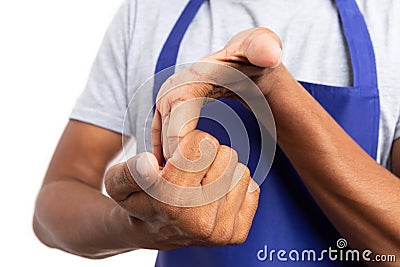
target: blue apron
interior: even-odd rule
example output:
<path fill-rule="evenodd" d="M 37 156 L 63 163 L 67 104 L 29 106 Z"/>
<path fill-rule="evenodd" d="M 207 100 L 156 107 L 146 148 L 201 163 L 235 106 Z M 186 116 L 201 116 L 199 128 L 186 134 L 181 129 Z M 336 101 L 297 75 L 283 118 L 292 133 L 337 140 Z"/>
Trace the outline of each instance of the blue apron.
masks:
<path fill-rule="evenodd" d="M 325 255 L 323 261 L 319 261 L 320 254 L 308 259 L 306 254 L 303 262 L 301 253 L 305 250 L 314 250 L 318 253 L 327 248 L 338 249 L 336 241 L 341 237 L 310 196 L 298 175 L 282 151 L 278 149 L 271 169 L 261 188 L 259 204 L 247 241 L 240 246 L 226 246 L 214 248 L 198 247 L 187 247 L 170 251 L 159 251 L 156 265 L 160 267 L 176 267 L 265 266 L 365 266 L 360 262 L 332 261 Z M 353 75 L 353 87 L 340 87 L 300 82 L 306 89 L 359 145 L 372 157 L 376 159 L 380 115 L 379 96 L 374 52 L 367 27 L 355 0 L 336 0 L 352 63 Z M 156 73 L 167 68 L 175 65 L 178 52 L 183 36 L 204 0 L 190 0 L 164 44 L 156 66 Z M 250 157 L 248 165 L 252 175 L 259 159 L 260 149 L 260 134 L 256 118 L 237 101 L 224 99 L 224 102 L 232 107 L 242 119 L 249 134 L 250 146 Z M 220 126 L 207 119 L 200 119 L 198 129 L 208 132 L 218 138 L 221 144 L 230 145 L 238 151 L 240 162 L 240 148 L 230 142 L 226 133 Z M 170 72 L 156 79 L 153 93 L 155 98 L 162 82 L 175 71 L 171 67 Z M 271 250 L 287 250 L 286 261 L 280 261 L 276 254 L 269 258 Z M 298 259 L 295 252 L 290 259 L 288 253 L 296 249 L 300 254 Z M 209 107 L 207 112 L 217 112 L 218 107 Z"/>

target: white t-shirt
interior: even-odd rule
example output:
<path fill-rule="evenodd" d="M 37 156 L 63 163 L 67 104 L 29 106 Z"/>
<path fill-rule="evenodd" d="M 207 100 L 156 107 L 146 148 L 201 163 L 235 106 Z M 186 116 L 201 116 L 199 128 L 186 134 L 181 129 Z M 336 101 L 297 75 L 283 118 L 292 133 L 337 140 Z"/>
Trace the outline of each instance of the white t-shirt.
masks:
<path fill-rule="evenodd" d="M 270 28 L 279 35 L 283 43 L 283 62 L 294 77 L 302 81 L 329 85 L 348 86 L 352 84 L 352 72 L 348 51 L 334 0 L 210 0 L 205 2 L 186 32 L 179 51 L 177 63 L 193 62 L 223 47 L 230 38 L 240 31 L 257 26 Z M 70 118 L 79 120 L 122 133 L 125 112 L 133 96 L 129 125 L 125 127 L 124 134 L 135 136 L 138 141 L 143 140 L 149 131 L 144 131 L 147 115 L 153 104 L 152 90 L 138 90 L 142 84 L 154 74 L 155 67 L 161 48 L 188 0 L 165 1 L 161 0 L 126 0 L 115 17 L 106 34 L 93 66 L 86 88 L 77 101 Z M 400 136 L 400 0 L 382 0 L 378 1 L 356 0 L 364 16 L 372 39 L 376 57 L 381 106 L 379 141 L 377 161 L 388 168 L 392 142 Z M 138 152 L 144 151 L 143 142 L 138 142 L 137 148 Z"/>

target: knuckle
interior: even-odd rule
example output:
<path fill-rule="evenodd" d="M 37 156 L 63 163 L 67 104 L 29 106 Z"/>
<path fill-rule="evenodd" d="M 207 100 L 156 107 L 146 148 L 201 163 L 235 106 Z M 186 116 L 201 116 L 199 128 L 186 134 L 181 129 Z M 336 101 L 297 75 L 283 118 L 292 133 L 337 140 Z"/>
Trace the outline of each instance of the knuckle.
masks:
<path fill-rule="evenodd" d="M 131 176 L 126 163 L 125 162 L 121 163 L 120 163 L 113 166 L 106 172 L 104 182 L 105 188 L 107 192 L 112 198 L 116 197 L 117 192 L 119 187 L 124 186 L 126 185 Z"/>
<path fill-rule="evenodd" d="M 218 152 L 222 154 L 221 155 L 224 159 L 229 158 L 231 158 L 237 161 L 238 157 L 238 153 L 232 148 L 225 145 L 220 145 L 219 150 Z"/>
<path fill-rule="evenodd" d="M 226 223 L 222 225 L 219 225 L 219 229 L 217 232 L 213 233 L 209 239 L 209 243 L 216 246 L 223 246 L 229 244 L 232 238 L 232 225 Z"/>
<path fill-rule="evenodd" d="M 229 243 L 233 245 L 239 245 L 243 244 L 246 240 L 248 236 L 249 230 L 245 231 L 241 231 L 237 233 L 237 235 L 233 236 L 235 237 L 231 239 Z"/>

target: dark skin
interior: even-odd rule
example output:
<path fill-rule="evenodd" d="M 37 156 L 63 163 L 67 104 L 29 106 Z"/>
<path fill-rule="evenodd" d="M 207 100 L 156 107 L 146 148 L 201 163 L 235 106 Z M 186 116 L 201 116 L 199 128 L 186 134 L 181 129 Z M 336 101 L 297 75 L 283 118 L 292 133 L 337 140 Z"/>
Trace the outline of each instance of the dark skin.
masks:
<path fill-rule="evenodd" d="M 283 65 L 273 69 L 266 68 L 266 62 L 252 62 L 251 53 L 242 53 L 233 44 L 209 57 L 210 61 L 219 60 L 233 65 L 239 64 L 238 68 L 244 65 L 254 64 L 254 79 L 268 101 L 276 121 L 278 143 L 291 161 L 315 200 L 340 233 L 347 239 L 353 248 L 368 248 L 379 254 L 395 254 L 399 259 L 400 235 L 400 207 L 399 203 L 400 187 L 400 140 L 394 141 L 392 151 L 392 173 L 380 166 L 361 149 L 336 123 L 322 108 L 290 75 Z M 225 231 L 218 231 L 219 235 L 196 236 L 191 239 L 176 239 L 182 242 L 176 245 L 167 238 L 161 242 L 151 242 L 159 237 L 150 230 L 144 219 L 141 224 L 136 220 L 132 220 L 132 215 L 139 217 L 152 216 L 136 210 L 135 202 L 155 204 L 141 193 L 131 195 L 131 205 L 122 206 L 112 199 L 105 196 L 100 191 L 106 166 L 121 149 L 121 135 L 85 123 L 70 121 L 60 141 L 50 165 L 37 200 L 34 221 L 34 228 L 37 235 L 45 244 L 87 257 L 96 258 L 105 257 L 140 248 L 168 249 L 191 244 L 218 245 L 243 242 L 249 228 L 248 221 L 252 219 L 252 214 L 247 216 L 246 225 L 241 228 L 242 237 L 227 236 Z M 109 171 L 105 178 L 109 188 L 116 180 L 124 178 L 124 164 L 119 164 Z M 257 29 L 248 35 L 240 38 L 263 38 L 271 32 Z M 176 223 L 177 228 L 190 232 L 191 225 L 189 219 L 185 222 Z M 196 147 L 198 140 L 208 137 L 200 135 L 191 137 L 192 143 L 186 141 L 187 147 Z M 117 199 L 130 191 L 118 190 L 112 196 Z M 190 216 L 195 216 L 201 211 L 193 209 L 189 211 Z M 219 229 L 224 229 L 233 222 L 225 225 L 213 225 Z M 170 210 L 161 204 L 156 210 Z M 134 185 L 129 185 L 131 191 L 139 191 Z M 257 204 L 255 200 L 248 206 L 254 208 Z M 395 266 L 392 262 L 384 266 Z M 246 199 L 247 193 L 240 197 Z M 188 129 L 185 136 L 192 132 Z M 257 50 L 257 55 L 264 54 Z M 264 49 L 262 46 L 253 49 Z M 223 217 L 226 222 L 229 217 Z"/>
<path fill-rule="evenodd" d="M 33 226 L 36 233 L 42 242 L 52 247 L 59 247 L 65 250 L 90 257 L 97 257 L 109 255 L 124 249 L 119 238 L 112 233 L 107 234 L 107 229 L 99 222 L 99 218 L 103 217 L 103 211 L 113 209 L 116 205 L 115 201 L 101 194 L 101 187 L 105 170 L 107 165 L 121 149 L 121 135 L 89 124 L 71 120 L 66 127 L 53 156 L 44 180 L 41 191 L 38 196 Z M 91 237 L 86 234 L 95 229 L 99 234 Z M 87 221 L 87 224 L 76 224 L 77 219 L 81 221 Z M 72 237 L 68 239 L 64 237 Z"/>
<path fill-rule="evenodd" d="M 251 180 L 248 169 L 239 163 L 245 170 L 241 180 L 233 190 L 228 193 L 226 197 L 204 206 L 191 208 L 174 207 L 162 203 L 150 197 L 136 185 L 126 169 L 126 163 L 118 164 L 109 170 L 106 176 L 106 185 L 110 194 L 114 200 L 101 194 L 101 184 L 106 165 L 121 150 L 121 135 L 89 124 L 71 120 L 67 126 L 54 155 L 38 198 L 34 221 L 34 230 L 41 241 L 50 246 L 59 248 L 85 257 L 100 258 L 139 248 L 170 249 L 190 245 L 203 245 L 212 246 L 243 243 L 246 238 L 258 203 L 259 190 L 249 193 L 247 189 Z M 211 167 L 202 172 L 186 174 L 167 163 L 163 170 L 163 178 L 183 186 L 196 186 L 179 181 L 200 181 L 204 184 L 210 183 L 220 175 L 218 170 L 224 170 L 227 157 L 234 157 L 233 163 L 237 165 L 237 156 L 232 149 L 225 146 L 219 146 L 216 139 L 205 133 L 194 131 L 180 144 L 187 157 L 197 158 L 199 153 L 193 153 L 193 147 L 198 147 L 201 140 L 208 138 L 214 141 L 219 150 Z M 240 218 L 231 215 L 236 213 Z M 163 220 L 157 221 L 160 216 Z"/>

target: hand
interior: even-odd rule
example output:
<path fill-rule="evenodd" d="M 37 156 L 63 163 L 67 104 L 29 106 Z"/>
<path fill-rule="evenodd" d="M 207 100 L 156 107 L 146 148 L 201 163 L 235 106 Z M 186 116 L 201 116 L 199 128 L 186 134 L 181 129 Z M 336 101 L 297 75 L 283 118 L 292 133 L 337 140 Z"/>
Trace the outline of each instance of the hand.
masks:
<path fill-rule="evenodd" d="M 207 133 L 196 130 L 188 134 L 180 143 L 177 150 L 161 170 L 156 159 L 152 153 L 143 153 L 130 159 L 125 163 L 117 164 L 108 171 L 105 178 L 105 186 L 108 193 L 127 213 L 132 224 L 138 226 L 127 230 L 126 237 L 140 243 L 139 247 L 166 250 L 190 245 L 201 246 L 216 246 L 230 244 L 239 244 L 245 241 L 258 205 L 259 191 L 257 184 L 253 181 L 246 166 L 238 162 L 237 153 L 229 147 L 220 145 L 216 139 Z M 193 207 L 182 207 L 170 205 L 153 198 L 146 193 L 149 189 L 164 193 L 163 197 L 169 197 L 173 199 L 188 197 L 192 202 L 199 198 L 210 200 L 221 188 L 228 193 L 210 203 Z M 173 193 L 166 191 L 162 183 L 164 179 L 180 188 Z M 184 193 L 191 188 L 199 188 L 201 193 L 188 195 Z M 138 184 L 144 185 L 142 189 Z"/>
<path fill-rule="evenodd" d="M 223 49 L 208 56 L 199 62 L 186 69 L 171 76 L 162 86 L 157 96 L 156 109 L 152 127 L 152 138 L 153 152 L 160 165 L 166 159 L 170 158 L 182 138 L 196 127 L 200 111 L 206 100 L 205 98 L 234 97 L 234 93 L 223 86 L 215 86 L 214 84 L 234 86 L 238 88 L 246 88 L 241 79 L 231 67 L 242 72 L 256 82 L 263 81 L 273 69 L 280 65 L 282 52 L 280 39 L 272 32 L 265 28 L 255 28 L 236 34 Z M 263 86 L 261 91 L 255 98 L 268 94 L 268 87 Z M 255 92 L 246 92 L 250 94 Z"/>

